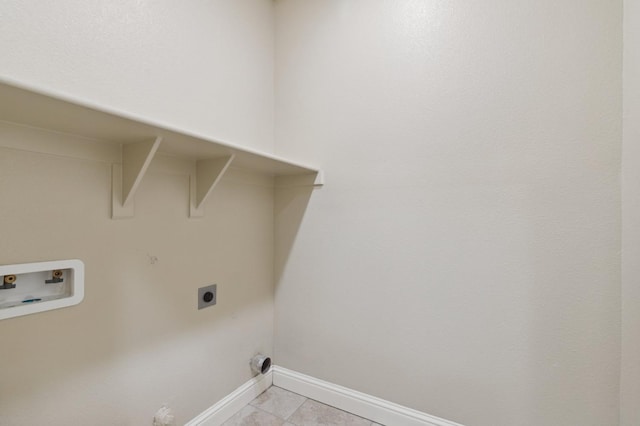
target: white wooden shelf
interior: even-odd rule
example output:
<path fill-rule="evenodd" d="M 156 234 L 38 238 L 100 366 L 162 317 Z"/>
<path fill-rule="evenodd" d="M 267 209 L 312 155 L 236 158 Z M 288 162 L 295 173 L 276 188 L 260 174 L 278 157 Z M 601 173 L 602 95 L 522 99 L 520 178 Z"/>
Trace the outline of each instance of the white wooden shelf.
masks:
<path fill-rule="evenodd" d="M 316 186 L 323 185 L 323 175 L 319 169 L 298 163 L 267 153 L 261 152 L 160 123 L 128 113 L 115 110 L 66 95 L 29 86 L 0 77 L 0 121 L 18 124 L 97 140 L 112 144 L 119 144 L 122 148 L 122 162 L 113 166 L 113 203 L 112 216 L 116 218 L 132 216 L 135 192 L 155 154 L 159 152 L 190 159 L 196 162 L 196 172 L 191 179 L 191 204 L 190 213 L 192 217 L 202 216 L 204 202 L 230 165 L 235 168 L 246 169 L 276 177 L 280 181 L 288 180 L 309 182 Z"/>

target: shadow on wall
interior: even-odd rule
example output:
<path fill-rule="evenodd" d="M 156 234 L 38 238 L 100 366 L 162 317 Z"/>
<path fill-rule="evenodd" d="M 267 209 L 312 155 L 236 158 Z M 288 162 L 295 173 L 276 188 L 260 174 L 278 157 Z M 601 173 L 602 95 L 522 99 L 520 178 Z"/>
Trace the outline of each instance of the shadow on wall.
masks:
<path fill-rule="evenodd" d="M 283 275 L 301 225 L 311 197 L 316 187 L 314 187 L 315 175 L 310 175 L 304 177 L 296 186 L 278 185 L 275 191 L 275 263 L 275 284 L 276 289 Z"/>

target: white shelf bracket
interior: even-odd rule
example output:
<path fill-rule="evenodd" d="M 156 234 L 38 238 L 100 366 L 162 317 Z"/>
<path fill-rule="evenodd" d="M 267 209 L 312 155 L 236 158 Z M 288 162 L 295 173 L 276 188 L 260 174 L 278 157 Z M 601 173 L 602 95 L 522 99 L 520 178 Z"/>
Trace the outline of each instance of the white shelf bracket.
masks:
<path fill-rule="evenodd" d="M 200 217 L 204 216 L 204 203 L 214 188 L 221 179 L 235 157 L 235 154 L 215 159 L 199 160 L 196 162 L 195 175 L 190 175 L 190 217 Z"/>
<path fill-rule="evenodd" d="M 312 187 L 319 188 L 323 186 L 325 182 L 324 174 L 322 170 L 319 170 L 314 173 L 298 175 L 289 175 L 277 176 L 275 180 L 275 188 L 300 187 Z"/>
<path fill-rule="evenodd" d="M 122 164 L 112 164 L 112 218 L 122 218 L 133 217 L 134 213 L 134 206 L 133 199 L 138 188 L 161 142 L 161 136 L 154 139 L 133 143 L 126 144 L 122 146 Z"/>

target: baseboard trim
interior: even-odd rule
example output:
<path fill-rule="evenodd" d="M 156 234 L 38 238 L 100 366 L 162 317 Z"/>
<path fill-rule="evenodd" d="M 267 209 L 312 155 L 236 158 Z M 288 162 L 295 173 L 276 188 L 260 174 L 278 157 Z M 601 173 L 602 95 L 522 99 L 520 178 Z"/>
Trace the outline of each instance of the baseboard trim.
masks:
<path fill-rule="evenodd" d="M 271 370 L 268 373 L 254 377 L 221 400 L 184 425 L 187 426 L 220 426 L 226 421 L 259 395 L 270 387 L 273 382 L 273 375 Z"/>
<path fill-rule="evenodd" d="M 272 380 L 274 385 L 326 404 L 385 425 L 402 426 L 463 426 L 463 425 L 430 415 L 366 394 L 321 380 L 275 365 L 271 370 L 273 374 Z"/>
<path fill-rule="evenodd" d="M 187 426 L 220 426 L 273 384 L 274 385 L 290 391 L 385 425 L 402 426 L 463 426 L 463 425 L 415 410 L 366 394 L 309 376 L 278 366 L 273 366 L 267 374 L 258 376 L 251 379 L 221 400 L 184 425 Z"/>

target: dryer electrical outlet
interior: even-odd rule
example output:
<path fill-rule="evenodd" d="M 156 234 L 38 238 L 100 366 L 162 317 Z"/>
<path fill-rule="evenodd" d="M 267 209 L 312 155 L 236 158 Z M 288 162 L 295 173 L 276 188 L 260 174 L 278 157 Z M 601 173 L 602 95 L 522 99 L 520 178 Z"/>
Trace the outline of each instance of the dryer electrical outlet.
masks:
<path fill-rule="evenodd" d="M 84 263 L 79 260 L 63 260 L 57 261 L 7 265 L 0 265 L 0 320 L 50 310 L 67 307 L 80 303 L 84 296 Z"/>
<path fill-rule="evenodd" d="M 198 288 L 198 310 L 215 305 L 217 302 L 217 283 L 209 286 Z"/>

